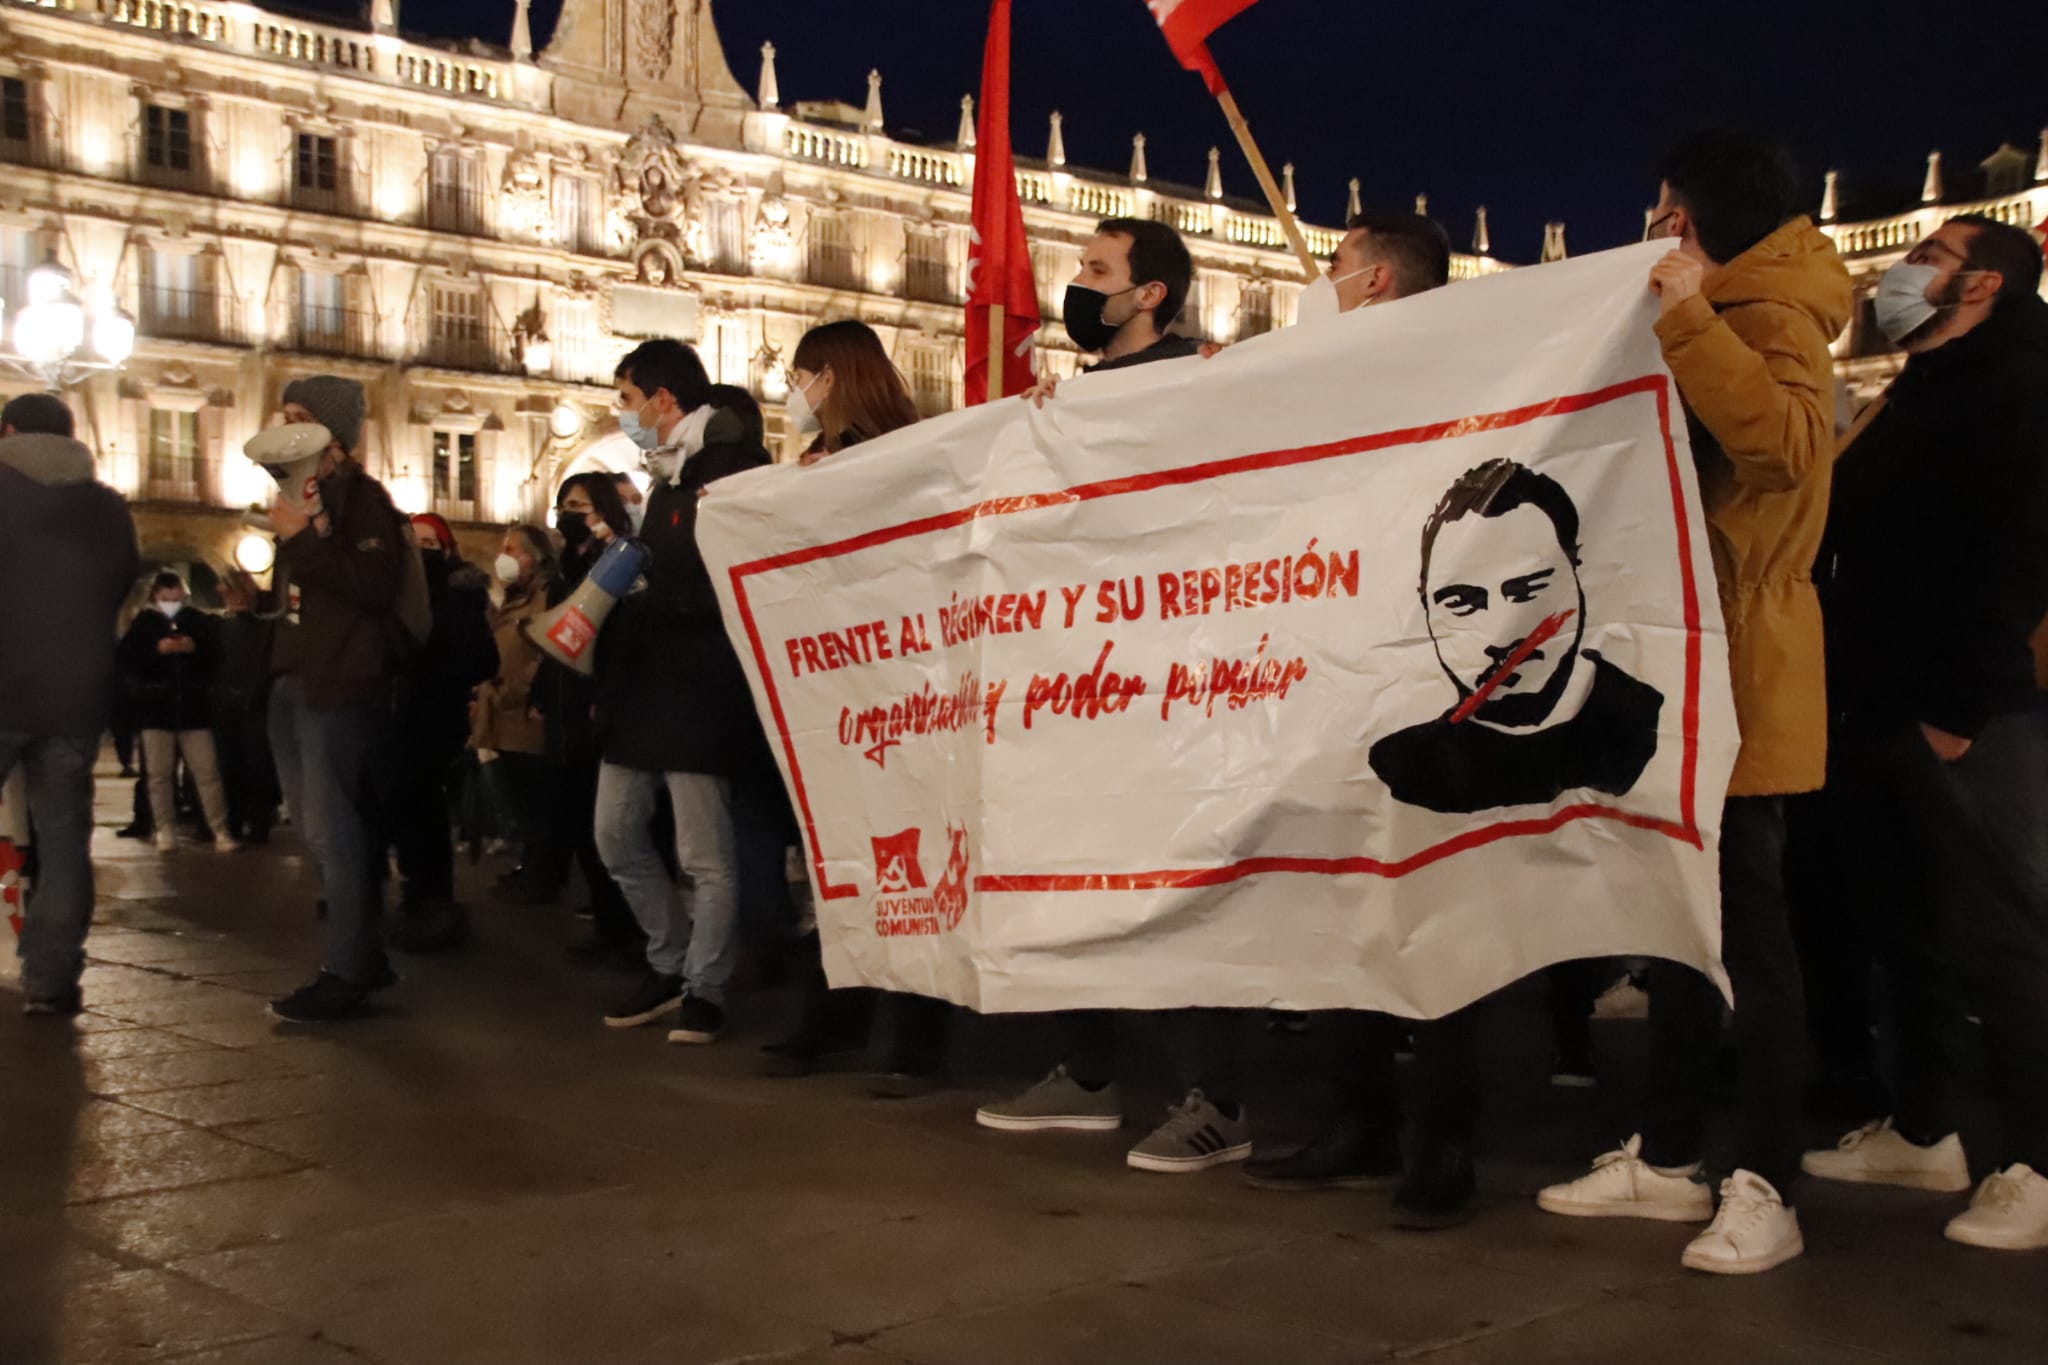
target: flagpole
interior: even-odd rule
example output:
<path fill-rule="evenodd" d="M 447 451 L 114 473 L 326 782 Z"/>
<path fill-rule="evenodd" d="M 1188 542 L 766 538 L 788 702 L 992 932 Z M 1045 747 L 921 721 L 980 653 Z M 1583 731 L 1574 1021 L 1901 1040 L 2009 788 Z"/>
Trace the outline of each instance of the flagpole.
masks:
<path fill-rule="evenodd" d="M 999 302 L 989 306 L 989 331 L 987 399 L 993 401 L 1004 396 L 1003 387 L 1007 360 L 1005 306 Z"/>
<path fill-rule="evenodd" d="M 1289 208 L 1230 90 L 1218 81 L 1217 99 L 1268 201 L 1302 266 L 1307 280 L 1313 282 L 1321 272 L 1320 266 L 1311 252 L 1293 212 Z"/>

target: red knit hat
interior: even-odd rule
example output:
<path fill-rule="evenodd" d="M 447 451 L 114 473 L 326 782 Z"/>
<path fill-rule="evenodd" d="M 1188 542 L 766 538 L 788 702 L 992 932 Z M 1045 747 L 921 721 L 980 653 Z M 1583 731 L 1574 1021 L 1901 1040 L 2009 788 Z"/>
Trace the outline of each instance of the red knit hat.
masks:
<path fill-rule="evenodd" d="M 457 543 L 449 523 L 440 515 L 431 513 L 413 515 L 410 520 L 415 527 L 423 527 L 434 532 L 438 542 L 445 551 L 452 552 L 457 548 Z"/>

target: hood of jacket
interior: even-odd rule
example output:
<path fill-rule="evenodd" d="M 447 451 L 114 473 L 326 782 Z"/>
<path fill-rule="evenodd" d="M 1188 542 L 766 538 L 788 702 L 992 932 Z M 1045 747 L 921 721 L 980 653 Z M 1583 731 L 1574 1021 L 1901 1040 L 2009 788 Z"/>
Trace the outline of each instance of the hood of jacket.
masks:
<path fill-rule="evenodd" d="M 96 466 L 90 449 L 76 439 L 41 433 L 24 433 L 0 439 L 0 465 L 13 468 L 36 483 L 51 487 L 93 483 L 96 479 Z"/>
<path fill-rule="evenodd" d="M 1982 322 L 1965 334 L 1934 349 L 1909 356 L 1904 376 L 1919 378 L 1977 366 L 1990 358 L 2005 356 L 2028 356 L 2031 364 L 2048 360 L 2048 300 L 2029 293 L 2000 302 Z"/>
<path fill-rule="evenodd" d="M 1850 275 L 1829 238 L 1804 216 L 1781 226 L 1742 254 L 1708 274 L 1703 286 L 1704 296 L 1717 310 L 1764 302 L 1805 312 L 1828 339 L 1839 335 L 1853 312 L 1854 290 Z"/>

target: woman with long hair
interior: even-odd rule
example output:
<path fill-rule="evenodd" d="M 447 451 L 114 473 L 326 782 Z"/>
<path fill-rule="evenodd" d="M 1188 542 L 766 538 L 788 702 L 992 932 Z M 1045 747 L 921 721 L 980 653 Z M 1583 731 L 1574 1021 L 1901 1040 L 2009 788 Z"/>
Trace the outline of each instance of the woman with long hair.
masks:
<path fill-rule="evenodd" d="M 804 335 L 792 356 L 788 413 L 797 432 L 816 436 L 799 461 L 808 466 L 849 447 L 914 423 L 920 419 L 908 389 L 875 331 L 857 320 L 840 320 L 815 327 Z M 823 971 L 815 926 L 804 941 L 809 958 L 802 1020 L 794 1036 L 764 1048 L 766 1069 L 774 1074 L 801 1075 L 818 1068 L 831 1054 L 865 1047 L 877 999 L 870 991 L 829 991 Z M 934 1089 L 944 1081 L 950 1008 L 944 1001 L 906 994 L 882 993 L 882 1007 L 893 1015 L 889 1051 L 870 1080 L 870 1089 L 879 1096 L 904 1097 Z"/>
<path fill-rule="evenodd" d="M 501 899 L 530 904 L 554 903 L 569 878 L 572 862 L 580 863 L 589 893 L 593 937 L 568 949 L 571 962 L 636 971 L 644 968 L 644 935 L 598 854 L 593 828 L 600 750 L 593 719 L 594 681 L 551 658 L 543 658 L 530 695 L 544 725 L 548 803 L 528 846 L 528 878 L 501 891 Z M 554 527 L 561 538 L 560 570 L 547 597 L 546 607 L 556 607 L 579 586 L 614 539 L 631 537 L 633 524 L 613 474 L 590 472 L 571 476 L 559 487 Z"/>
<path fill-rule="evenodd" d="M 848 447 L 918 421 L 919 416 L 906 385 L 876 333 L 864 323 L 850 319 L 819 325 L 803 335 L 791 359 L 790 392 L 786 401 L 791 422 L 799 434 L 816 434 L 800 461 L 808 465 Z"/>

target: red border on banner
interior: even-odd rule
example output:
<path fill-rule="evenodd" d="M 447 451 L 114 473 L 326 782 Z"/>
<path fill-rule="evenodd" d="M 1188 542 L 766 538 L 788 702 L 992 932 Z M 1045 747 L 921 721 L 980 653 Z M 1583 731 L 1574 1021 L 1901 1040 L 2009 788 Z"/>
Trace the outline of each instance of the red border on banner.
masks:
<path fill-rule="evenodd" d="M 831 883 L 826 872 L 809 797 L 771 665 L 745 587 L 753 575 L 824 560 L 983 519 L 1142 492 L 1523 425 L 1544 417 L 1583 411 L 1641 393 L 1653 395 L 1665 452 L 1679 554 L 1687 648 L 1680 779 L 1681 820 L 1672 822 L 1596 803 L 1575 804 L 1538 819 L 1499 822 L 1468 831 L 1394 862 L 1361 857 L 1258 857 L 1215 867 L 1098 874 L 986 874 L 975 877 L 976 891 L 1101 891 L 1213 886 L 1269 872 L 1400 877 L 1458 853 L 1506 838 L 1551 832 L 1578 819 L 1605 819 L 1656 832 L 1696 847 L 1705 847 L 1697 822 L 1697 782 L 1702 654 L 1700 607 L 1682 479 L 1672 427 L 1670 381 L 1664 374 L 1653 374 L 1519 408 L 1311 446 L 1269 451 L 1110 479 L 1040 494 L 984 501 L 956 510 L 732 566 L 730 573 L 736 605 L 755 656 L 792 779 L 821 893 L 827 900 L 858 896 L 857 886 Z"/>

